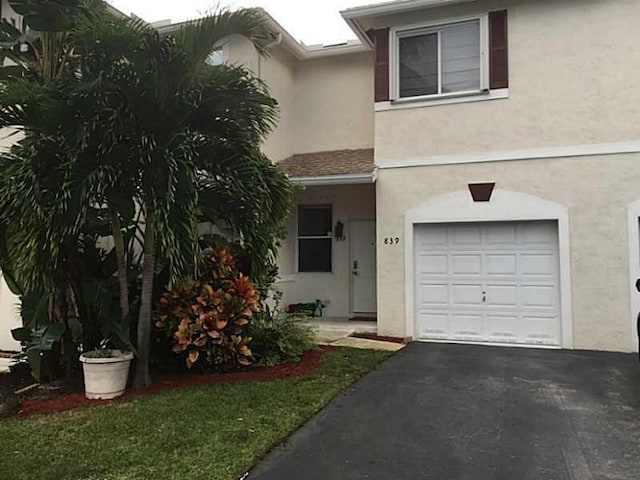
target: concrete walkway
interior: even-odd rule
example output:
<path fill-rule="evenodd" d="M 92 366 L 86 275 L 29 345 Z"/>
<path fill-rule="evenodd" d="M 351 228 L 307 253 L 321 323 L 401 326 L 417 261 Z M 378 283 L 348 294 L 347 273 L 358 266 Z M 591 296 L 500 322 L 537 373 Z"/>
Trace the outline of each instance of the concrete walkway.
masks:
<path fill-rule="evenodd" d="M 248 478 L 255 480 L 303 479 L 308 480 L 420 480 L 635 480 L 640 478 L 640 368 L 634 355 L 500 348 L 415 343 L 405 348 L 334 401 L 252 471 Z"/>
<path fill-rule="evenodd" d="M 309 322 L 314 330 L 316 341 L 321 345 L 329 345 L 353 348 L 395 351 L 402 349 L 406 345 L 391 342 L 351 337 L 353 333 L 371 333 L 375 334 L 377 331 L 377 326 L 376 322 L 368 321 L 355 321 L 339 318 L 323 318 L 319 319 L 315 319 Z"/>

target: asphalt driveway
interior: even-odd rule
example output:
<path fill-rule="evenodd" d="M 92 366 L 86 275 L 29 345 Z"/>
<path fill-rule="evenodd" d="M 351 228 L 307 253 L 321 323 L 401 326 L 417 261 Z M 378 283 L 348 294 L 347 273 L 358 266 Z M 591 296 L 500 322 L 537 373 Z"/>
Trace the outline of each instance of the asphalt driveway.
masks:
<path fill-rule="evenodd" d="M 255 468 L 247 478 L 257 480 L 322 480 L 345 479 L 412 480 L 423 479 L 446 480 L 458 479 L 551 480 L 608 480 L 640 478 L 640 368 L 634 355 L 502 348 L 415 343 L 410 345 L 338 398 Z"/>

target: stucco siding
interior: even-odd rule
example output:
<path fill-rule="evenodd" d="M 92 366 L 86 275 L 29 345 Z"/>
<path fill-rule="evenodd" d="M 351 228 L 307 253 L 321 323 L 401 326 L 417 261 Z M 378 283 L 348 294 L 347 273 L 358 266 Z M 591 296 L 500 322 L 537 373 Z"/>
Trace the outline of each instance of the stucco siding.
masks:
<path fill-rule="evenodd" d="M 349 220 L 376 220 L 375 185 L 345 185 L 343 186 L 309 187 L 296 195 L 295 205 L 322 205 L 332 204 L 333 222 L 334 226 L 338 221 L 344 222 L 345 230 L 345 240 L 341 241 L 334 239 L 332 244 L 333 268 L 332 273 L 296 273 L 297 235 L 296 237 L 297 219 L 295 213 L 287 225 L 287 236 L 280 251 L 279 264 L 280 273 L 284 281 L 277 284 L 277 288 L 284 292 L 284 304 L 312 302 L 320 298 L 326 305 L 325 316 L 334 317 L 346 317 L 350 315 L 350 284 L 351 280 Z"/>
<path fill-rule="evenodd" d="M 405 283 L 404 243 L 405 213 L 436 196 L 467 189 L 467 184 L 479 181 L 495 181 L 498 189 L 525 193 L 566 206 L 569 210 L 573 324 L 574 348 L 581 349 L 632 351 L 634 342 L 630 308 L 629 245 L 627 221 L 627 207 L 640 198 L 640 167 L 640 154 L 519 161 L 381 170 L 377 183 L 378 241 L 386 237 L 399 237 L 403 240 L 398 248 L 378 249 L 378 291 L 386 293 L 378 297 L 379 333 L 383 335 L 411 336 L 413 332 L 405 332 L 405 315 L 404 296 L 396 287 Z"/>
<path fill-rule="evenodd" d="M 274 161 L 279 161 L 293 154 L 292 137 L 292 129 L 295 124 L 294 113 L 294 64 L 295 60 L 289 53 L 279 48 L 271 48 L 269 56 L 261 57 L 247 38 L 235 35 L 227 39 L 228 62 L 248 69 L 265 82 L 271 95 L 279 102 L 279 115 L 274 130 L 268 137 L 263 146 L 263 152 Z"/>
<path fill-rule="evenodd" d="M 294 117 L 298 120 L 293 131 L 293 143 L 295 153 L 367 148 L 373 147 L 374 126 L 373 95 L 373 61 L 371 53 L 360 53 L 301 62 L 296 64 L 295 77 L 295 102 Z"/>
<path fill-rule="evenodd" d="M 376 26 L 395 26 L 471 15 L 507 7 L 509 16 L 509 98 L 506 99 L 378 112 L 376 116 L 376 130 L 375 143 L 377 163 L 384 164 L 439 155 L 500 151 L 559 146 L 568 146 L 637 140 L 636 119 L 640 117 L 640 93 L 635 80 L 640 74 L 640 63 L 634 60 L 640 55 L 640 38 L 635 19 L 640 18 L 640 2 L 633 0 L 569 0 L 563 1 L 515 0 L 481 2 L 381 18 Z"/>
<path fill-rule="evenodd" d="M 18 298 L 12 293 L 0 275 L 0 351 L 20 351 L 20 344 L 14 340 L 11 334 L 11 330 L 21 326 L 21 320 L 19 314 Z"/>
<path fill-rule="evenodd" d="M 270 55 L 261 58 L 248 40 L 237 35 L 227 39 L 228 60 L 231 64 L 242 65 L 265 81 L 271 94 L 279 102 L 280 112 L 277 126 L 267 139 L 263 147 L 264 152 L 274 161 L 280 161 L 293 154 L 348 149 L 371 148 L 374 142 L 373 75 L 372 53 L 366 52 L 301 61 L 296 59 L 281 46 L 275 45 L 270 48 Z"/>

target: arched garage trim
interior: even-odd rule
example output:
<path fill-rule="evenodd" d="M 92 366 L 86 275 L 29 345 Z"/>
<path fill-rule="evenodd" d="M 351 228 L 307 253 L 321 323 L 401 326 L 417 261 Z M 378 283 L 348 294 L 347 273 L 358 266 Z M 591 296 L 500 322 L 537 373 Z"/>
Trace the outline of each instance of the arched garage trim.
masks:
<path fill-rule="evenodd" d="M 562 348 L 573 349 L 573 336 L 569 223 L 569 212 L 566 206 L 524 193 L 496 189 L 490 202 L 474 202 L 468 190 L 454 192 L 436 197 L 407 212 L 405 216 L 405 330 L 408 336 L 416 338 L 415 325 L 414 226 L 420 224 L 459 223 L 548 220 L 557 221 L 558 229 L 562 342 Z"/>
<path fill-rule="evenodd" d="M 632 347 L 633 351 L 638 352 L 640 349 L 636 330 L 637 326 L 637 316 L 640 311 L 640 295 L 635 287 L 636 280 L 640 277 L 640 200 L 628 205 L 628 221 L 629 255 L 630 279 L 629 283 L 630 287 L 630 307 L 632 336 L 633 340 Z"/>

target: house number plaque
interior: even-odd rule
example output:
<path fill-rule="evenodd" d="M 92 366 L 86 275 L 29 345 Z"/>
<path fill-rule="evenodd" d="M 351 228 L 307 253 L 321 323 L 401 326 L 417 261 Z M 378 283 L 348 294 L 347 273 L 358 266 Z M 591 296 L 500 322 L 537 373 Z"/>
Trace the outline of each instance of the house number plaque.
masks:
<path fill-rule="evenodd" d="M 385 237 L 384 240 L 384 244 L 388 246 L 395 246 L 399 244 L 400 242 L 400 238 L 398 237 Z"/>

